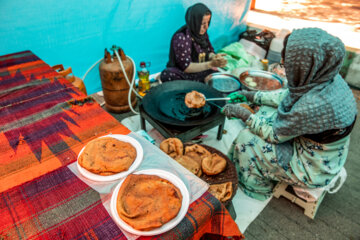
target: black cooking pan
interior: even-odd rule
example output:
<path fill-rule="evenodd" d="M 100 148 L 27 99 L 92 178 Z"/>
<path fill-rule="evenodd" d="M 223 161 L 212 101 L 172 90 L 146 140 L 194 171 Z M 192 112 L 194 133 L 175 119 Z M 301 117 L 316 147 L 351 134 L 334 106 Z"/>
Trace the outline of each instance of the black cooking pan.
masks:
<path fill-rule="evenodd" d="M 175 81 L 166 82 L 150 89 L 150 90 L 142 100 L 142 104 L 147 114 L 162 123 L 175 126 L 195 126 L 205 124 L 214 120 L 215 117 L 222 113 L 220 112 L 220 108 L 225 105 L 225 101 L 207 102 L 203 108 L 197 109 L 190 109 L 186 107 L 184 100 L 185 94 L 194 90 L 204 94 L 208 98 L 212 98 L 223 97 L 222 93 L 203 83 L 184 80 L 177 80 Z"/>

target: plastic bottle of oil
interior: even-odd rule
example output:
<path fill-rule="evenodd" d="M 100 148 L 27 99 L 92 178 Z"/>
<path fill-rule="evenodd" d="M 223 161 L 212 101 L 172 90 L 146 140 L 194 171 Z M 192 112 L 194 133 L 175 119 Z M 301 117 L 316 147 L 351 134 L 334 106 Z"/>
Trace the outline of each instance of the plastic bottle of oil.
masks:
<path fill-rule="evenodd" d="M 264 71 L 268 71 L 268 63 L 269 63 L 268 59 L 263 59 L 261 60 L 262 66 Z"/>
<path fill-rule="evenodd" d="M 145 62 L 141 62 L 140 65 L 140 69 L 138 72 L 139 81 L 138 85 L 139 89 L 139 93 L 141 96 L 145 96 L 148 91 L 149 91 L 150 87 L 149 72 L 146 67 L 146 63 Z"/>

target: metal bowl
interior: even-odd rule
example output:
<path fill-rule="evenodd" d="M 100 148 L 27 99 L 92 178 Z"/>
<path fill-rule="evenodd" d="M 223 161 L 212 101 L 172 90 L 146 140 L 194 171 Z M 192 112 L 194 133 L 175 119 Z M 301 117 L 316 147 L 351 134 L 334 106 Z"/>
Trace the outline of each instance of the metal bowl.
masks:
<path fill-rule="evenodd" d="M 238 78 L 230 74 L 222 73 L 213 73 L 206 77 L 205 82 L 208 85 L 212 87 L 218 91 L 224 93 L 230 93 L 238 90 L 241 88 L 241 84 Z"/>
<path fill-rule="evenodd" d="M 249 70 L 240 74 L 239 78 L 243 88 L 248 90 L 259 91 L 273 91 L 284 87 L 285 80 L 283 78 L 276 74 L 271 72 L 259 70 Z M 244 80 L 248 77 L 250 77 L 256 80 L 260 78 L 261 78 L 261 82 L 259 81 L 256 86 L 249 86 L 249 84 Z M 281 84 L 274 83 L 276 84 L 273 84 L 273 89 L 271 85 L 266 85 L 271 81 L 276 81 Z"/>

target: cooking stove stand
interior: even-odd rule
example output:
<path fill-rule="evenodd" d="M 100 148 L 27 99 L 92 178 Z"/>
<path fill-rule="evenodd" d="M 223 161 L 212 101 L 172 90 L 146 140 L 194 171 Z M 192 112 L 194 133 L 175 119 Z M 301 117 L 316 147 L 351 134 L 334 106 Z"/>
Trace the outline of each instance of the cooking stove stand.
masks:
<path fill-rule="evenodd" d="M 217 140 L 221 140 L 222 138 L 225 120 L 225 116 L 220 114 L 213 120 L 206 124 L 195 126 L 186 127 L 180 126 L 174 126 L 162 123 L 154 119 L 149 115 L 145 111 L 141 103 L 139 107 L 140 116 L 141 128 L 146 131 L 145 119 L 166 138 L 171 138 L 175 137 L 179 139 L 184 142 L 188 141 L 208 130 L 219 125 L 217 135 Z"/>

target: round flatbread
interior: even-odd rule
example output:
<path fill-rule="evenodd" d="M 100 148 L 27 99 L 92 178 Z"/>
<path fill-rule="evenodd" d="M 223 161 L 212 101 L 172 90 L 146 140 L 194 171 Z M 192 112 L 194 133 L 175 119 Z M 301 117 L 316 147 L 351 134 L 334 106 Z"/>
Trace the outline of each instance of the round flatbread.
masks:
<path fill-rule="evenodd" d="M 210 175 L 215 175 L 221 172 L 225 169 L 227 163 L 225 159 L 219 156 L 218 154 L 214 153 L 209 157 L 205 157 L 202 161 L 202 169 L 205 174 Z"/>
<path fill-rule="evenodd" d="M 189 108 L 200 108 L 204 106 L 206 102 L 205 97 L 203 94 L 196 91 L 192 91 L 188 93 L 187 93 L 185 97 L 185 105 Z"/>
<path fill-rule="evenodd" d="M 176 138 L 169 138 L 161 142 L 160 147 L 160 149 L 171 157 L 173 158 L 183 155 L 183 144 L 180 139 Z"/>
<path fill-rule="evenodd" d="M 184 155 L 180 156 L 177 156 L 175 159 L 176 161 L 195 175 L 197 175 L 199 178 L 202 174 L 201 165 L 195 160 L 188 156 Z"/>
<path fill-rule="evenodd" d="M 130 174 L 121 185 L 117 199 L 117 211 L 120 218 L 136 230 L 147 231 L 160 227 L 177 216 L 181 208 L 182 200 L 182 195 L 180 191 L 177 187 L 167 180 L 154 175 L 136 174 Z"/>
<path fill-rule="evenodd" d="M 203 158 L 212 156 L 211 155 L 211 153 L 203 147 L 197 144 L 193 144 L 195 145 L 187 146 L 185 148 L 185 155 L 188 156 L 194 160 L 196 160 L 201 166 Z"/>
<path fill-rule="evenodd" d="M 103 138 L 98 138 L 89 142 L 79 157 L 78 161 L 80 166 L 89 171 L 96 174 L 103 175 L 111 175 L 128 170 L 136 158 L 137 154 L 135 147 L 129 143 L 110 137 L 101 137 Z"/>
<path fill-rule="evenodd" d="M 227 183 L 217 184 L 211 184 L 208 191 L 213 195 L 219 200 L 222 202 L 224 202 L 230 199 L 233 193 L 232 182 L 225 182 Z"/>

